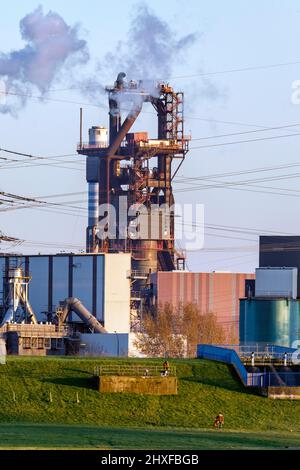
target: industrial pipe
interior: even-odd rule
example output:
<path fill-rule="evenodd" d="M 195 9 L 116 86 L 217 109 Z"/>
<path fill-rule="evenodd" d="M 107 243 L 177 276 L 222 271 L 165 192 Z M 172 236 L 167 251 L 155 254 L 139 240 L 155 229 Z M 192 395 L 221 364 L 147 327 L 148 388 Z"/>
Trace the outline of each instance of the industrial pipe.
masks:
<path fill-rule="evenodd" d="M 129 131 L 133 125 L 141 111 L 142 107 L 142 104 L 140 104 L 133 109 L 135 110 L 132 110 L 124 121 L 120 129 L 112 143 L 110 145 L 107 152 L 107 156 L 108 158 L 113 157 L 116 153 L 126 135 Z"/>
<path fill-rule="evenodd" d="M 85 323 L 92 329 L 97 333 L 107 333 L 107 331 L 102 325 L 86 308 L 79 299 L 72 297 L 65 299 L 63 307 L 63 311 L 60 317 L 60 322 L 64 323 L 71 311 L 75 312 L 84 323 Z"/>
<path fill-rule="evenodd" d="M 23 288 L 20 292 L 20 298 L 22 302 L 24 307 L 27 311 L 27 313 L 31 323 L 34 324 L 38 324 L 38 322 L 35 315 L 31 305 L 26 297 Z"/>

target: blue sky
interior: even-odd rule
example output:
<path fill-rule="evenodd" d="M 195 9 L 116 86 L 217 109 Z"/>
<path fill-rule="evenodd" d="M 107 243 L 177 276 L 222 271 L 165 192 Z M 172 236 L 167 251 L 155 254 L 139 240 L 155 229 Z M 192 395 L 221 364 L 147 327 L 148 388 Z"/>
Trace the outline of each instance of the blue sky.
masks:
<path fill-rule="evenodd" d="M 203 1 L 188 0 L 183 7 L 181 1 L 160 2 L 155 0 L 146 3 L 157 16 L 168 24 L 178 37 L 197 32 L 200 39 L 188 50 L 184 61 L 181 57 L 174 63 L 171 84 L 186 93 L 186 130 L 191 131 L 193 139 L 300 123 L 300 107 L 291 103 L 291 87 L 293 80 L 300 80 L 300 64 L 235 72 L 213 74 L 202 77 L 194 75 L 300 61 L 300 6 L 298 1 L 251 0 Z M 300 226 L 298 218 L 299 199 L 297 194 L 299 177 L 252 184 L 276 188 L 272 189 L 241 186 L 234 189 L 218 188 L 175 193 L 177 202 L 202 202 L 205 207 L 205 222 L 214 228 L 206 229 L 204 251 L 188 254 L 188 267 L 200 271 L 220 270 L 252 271 L 258 263 L 257 233 L 281 233 L 300 234 Z M 102 61 L 106 53 L 114 50 L 119 41 L 126 41 L 131 19 L 136 13 L 136 1 L 103 2 L 90 0 L 23 2 L 12 0 L 1 7 L 0 26 L 0 52 L 5 53 L 23 46 L 18 22 L 41 3 L 45 13 L 50 9 L 60 14 L 70 26 L 80 22 L 80 34 L 88 43 L 92 62 L 76 71 L 76 79 L 94 73 L 95 62 Z M 79 105 L 54 101 L 40 102 L 30 99 L 17 118 L 0 113 L 0 147 L 42 156 L 74 154 L 78 137 Z M 197 177 L 300 162 L 300 136 L 197 149 L 189 153 L 180 173 L 184 177 Z M 84 246 L 86 220 L 80 212 L 71 216 L 42 210 L 25 209 L 0 213 L 0 231 L 33 242 L 17 249 L 25 252 L 56 252 L 60 243 Z M 65 193 L 85 192 L 86 188 L 84 164 L 68 163 L 75 170 L 45 166 L 0 169 L 0 190 L 34 197 Z M 92 125 L 107 124 L 107 108 L 93 106 L 98 102 L 75 91 L 65 90 L 48 93 L 49 98 L 83 103 L 85 132 Z M 193 141 L 191 147 L 300 132 L 300 127 L 269 132 Z M 231 176 L 217 181 L 236 181 L 297 173 L 296 167 L 256 174 Z M 68 201 L 75 206 L 79 206 L 84 195 L 58 199 L 52 201 Z M 153 125 L 145 115 L 139 125 L 140 130 Z M 53 89 L 69 88 L 61 79 L 53 84 Z M 58 244 L 52 247 L 42 245 L 42 241 Z M 174 189 L 186 188 L 187 184 L 178 183 Z M 68 161 L 78 161 L 79 157 L 68 157 Z M 278 195 L 278 188 L 283 188 L 285 195 Z M 203 181 L 198 180 L 195 184 L 202 185 Z"/>

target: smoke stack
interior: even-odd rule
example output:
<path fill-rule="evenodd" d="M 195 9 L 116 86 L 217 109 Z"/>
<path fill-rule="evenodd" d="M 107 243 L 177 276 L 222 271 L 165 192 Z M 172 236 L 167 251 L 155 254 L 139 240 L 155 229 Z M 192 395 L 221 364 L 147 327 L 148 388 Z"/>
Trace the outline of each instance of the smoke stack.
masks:
<path fill-rule="evenodd" d="M 126 73 L 122 72 L 120 72 L 117 77 L 116 84 L 116 88 L 121 89 L 123 88 L 124 84 L 124 80 L 126 76 Z"/>

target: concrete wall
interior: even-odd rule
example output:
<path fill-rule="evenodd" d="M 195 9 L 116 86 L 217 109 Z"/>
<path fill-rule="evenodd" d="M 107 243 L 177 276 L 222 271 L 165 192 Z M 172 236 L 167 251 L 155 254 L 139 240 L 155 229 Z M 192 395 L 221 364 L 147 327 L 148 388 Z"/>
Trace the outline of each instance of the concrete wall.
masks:
<path fill-rule="evenodd" d="M 102 393 L 134 393 L 139 394 L 162 395 L 173 395 L 177 394 L 177 377 L 140 377 L 118 376 L 99 376 L 99 391 Z"/>
<path fill-rule="evenodd" d="M 134 343 L 136 339 L 136 333 L 125 334 L 119 333 L 112 333 L 110 334 L 81 334 L 80 336 L 82 345 L 80 349 L 80 354 L 93 356 L 124 357 L 129 357 L 146 358 L 147 356 L 141 353 L 136 347 Z"/>
<path fill-rule="evenodd" d="M 139 349 L 136 347 L 135 343 L 137 339 L 137 337 L 136 333 L 132 332 L 129 335 L 129 342 L 128 353 L 129 357 L 144 358 L 148 357 L 145 354 L 141 353 Z"/>
<path fill-rule="evenodd" d="M 104 313 L 104 325 L 108 332 L 129 333 L 130 329 L 130 279 L 127 279 L 129 273 L 131 269 L 131 258 L 130 254 L 105 254 L 105 292 L 104 296 L 105 300 Z"/>
<path fill-rule="evenodd" d="M 0 364 L 5 364 L 6 362 L 6 354 L 7 356 L 6 347 L 6 343 L 5 339 L 0 337 Z"/>
<path fill-rule="evenodd" d="M 81 341 L 80 352 L 81 355 L 92 356 L 125 357 L 129 356 L 128 355 L 128 351 L 129 335 L 119 333 L 117 334 L 114 333 L 110 334 L 80 334 Z"/>
<path fill-rule="evenodd" d="M 261 390 L 261 394 L 269 398 L 276 399 L 286 399 L 299 400 L 300 398 L 300 387 L 286 387 L 282 386 L 284 387 L 270 387 L 264 388 Z"/>

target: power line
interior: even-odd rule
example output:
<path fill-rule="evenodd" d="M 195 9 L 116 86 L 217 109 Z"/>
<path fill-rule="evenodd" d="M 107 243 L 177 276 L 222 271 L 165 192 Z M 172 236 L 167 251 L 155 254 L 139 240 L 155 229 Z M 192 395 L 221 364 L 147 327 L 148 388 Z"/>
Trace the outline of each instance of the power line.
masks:
<path fill-rule="evenodd" d="M 30 154 L 19 152 L 12 150 L 1 148 L 0 147 L 0 151 L 7 153 L 28 157 L 30 159 L 54 159 L 58 158 L 74 156 L 78 156 L 78 154 L 69 154 L 50 156 L 47 157 L 43 156 L 38 156 Z"/>
<path fill-rule="evenodd" d="M 220 71 L 201 72 L 193 74 L 178 76 L 169 77 L 166 81 L 178 79 L 199 77 L 232 73 L 237 73 L 249 71 L 262 70 L 273 68 L 277 68 L 300 64 L 300 61 L 296 60 L 298 61 L 283 62 L 272 64 L 266 64 L 250 66 L 241 67 L 237 67 L 229 69 L 220 70 Z M 99 84 L 85 86 L 83 87 L 72 87 L 61 89 L 51 89 L 48 91 L 55 92 L 70 91 L 88 89 L 93 89 L 97 88 L 105 90 L 105 86 L 99 83 Z"/>
<path fill-rule="evenodd" d="M 299 65 L 300 61 L 293 61 L 291 62 L 287 62 L 272 64 L 252 66 L 243 67 L 239 68 L 227 69 L 219 71 L 205 72 L 201 72 L 196 74 L 180 76 L 171 77 L 171 79 L 180 79 L 197 77 L 206 76 L 218 75 L 222 74 L 246 72 L 249 71 L 262 70 L 274 68 L 284 67 L 292 65 Z"/>
<path fill-rule="evenodd" d="M 192 188 L 205 189 L 209 189 L 213 188 L 213 189 L 221 187 L 239 185 L 247 185 L 253 183 L 257 183 L 270 181 L 274 181 L 290 179 L 297 178 L 300 176 L 300 173 L 288 173 L 290 174 L 274 176 L 276 175 L 267 177 L 251 179 L 239 181 L 217 181 L 213 179 L 205 178 L 206 181 L 216 183 L 215 185 L 205 185 L 191 186 L 191 183 L 184 181 L 181 183 L 189 184 L 191 187 L 179 189 L 178 191 L 191 190 Z M 198 178 L 201 180 L 201 177 Z M 297 191 L 299 190 L 294 190 Z"/>
<path fill-rule="evenodd" d="M 201 149 L 230 145 L 246 143 L 260 141 L 277 139 L 296 136 L 300 135 L 298 132 L 297 133 L 274 136 L 265 137 L 261 138 L 244 140 L 238 141 L 226 142 L 214 144 L 205 145 L 203 146 L 191 147 L 190 150 Z M 58 157 L 33 157 L 28 154 L 12 151 L 5 149 L 0 149 L 1 150 L 7 152 L 25 156 L 30 157 L 30 160 L 34 159 L 37 160 L 47 160 L 56 158 Z M 73 162 L 60 162 L 59 160 L 59 165 L 50 163 L 42 164 L 34 164 L 34 166 L 51 166 L 75 170 L 81 171 L 83 170 L 79 168 L 69 167 L 63 167 L 60 163 L 75 163 Z M 296 126 L 300 125 L 300 124 L 290 124 L 292 125 L 281 126 L 277 126 L 276 129 L 289 127 Z M 13 165 L 9 166 L 9 169 L 21 167 L 18 163 L 17 165 Z M 28 163 L 26 161 L 20 161 L 21 166 Z M 8 169 L 5 165 L 0 165 L 0 168 Z M 32 166 L 31 160 L 27 165 Z M 267 130 L 271 130 L 276 128 L 272 128 L 266 129 Z M 198 138 L 193 140 L 199 140 Z"/>
<path fill-rule="evenodd" d="M 34 99 L 39 101 L 43 100 L 45 101 L 62 103 L 69 104 L 75 104 L 81 106 L 90 107 L 103 108 L 107 109 L 107 105 L 98 103 L 99 104 L 85 103 L 76 101 L 61 99 L 47 97 L 36 96 L 31 94 L 11 92 L 0 92 L 0 93 L 9 95 L 25 97 L 29 99 Z M 244 123 L 233 121 L 218 120 L 209 118 L 205 118 L 197 116 L 191 115 L 185 115 L 185 119 L 198 120 L 206 122 L 212 122 L 222 124 L 231 125 L 235 125 L 249 127 L 266 128 L 269 126 L 262 126 L 257 124 L 249 123 Z M 156 113 L 152 111 L 147 111 L 142 108 L 141 113 L 153 115 L 156 115 Z M 127 108 L 123 108 L 123 111 L 131 112 L 131 109 Z"/>
<path fill-rule="evenodd" d="M 279 232 L 274 230 L 270 230 L 262 228 L 254 228 L 235 226 L 206 223 L 202 224 L 196 223 L 184 223 L 184 225 L 202 228 L 210 228 L 216 230 L 227 231 L 248 234 L 260 235 L 263 233 L 269 233 L 275 235 L 297 235 L 294 233 L 283 232 L 281 231 Z"/>
<path fill-rule="evenodd" d="M 77 154 L 72 154 L 51 156 L 47 157 L 41 156 L 37 156 L 8 149 L 0 148 L 0 151 L 21 156 L 28 157 L 24 160 L 8 160 L 7 158 L 7 163 L 3 165 L 0 165 L 0 168 L 5 169 L 10 169 L 22 167 L 23 169 L 24 165 L 29 167 L 36 166 L 50 166 L 69 169 L 82 171 L 80 168 L 68 167 L 63 167 L 60 163 L 81 163 L 80 161 L 76 162 L 64 161 L 58 159 L 61 158 L 71 156 L 77 156 Z M 48 162 L 46 163 L 32 163 L 38 160 L 44 160 Z M 59 163 L 48 163 L 49 160 L 51 162 L 56 161 Z M 14 162 L 11 166 L 10 162 Z"/>
<path fill-rule="evenodd" d="M 254 142 L 260 141 L 277 139 L 290 137 L 299 136 L 300 134 L 300 133 L 294 133 L 292 134 L 288 134 L 276 136 L 270 136 L 261 138 L 244 140 L 227 142 L 205 145 L 203 146 L 191 147 L 190 150 L 201 149 L 216 147 L 239 144 Z"/>
<path fill-rule="evenodd" d="M 267 167 L 261 167 L 250 169 L 245 170 L 241 170 L 233 172 L 219 173 L 207 175 L 192 177 L 177 176 L 174 181 L 179 182 L 184 181 L 202 180 L 214 178 L 220 178 L 229 176 L 233 176 L 252 173 L 259 173 L 263 172 L 283 169 L 287 168 L 296 167 L 300 166 L 300 162 L 296 162 L 294 163 L 287 163 L 279 165 Z"/>
<path fill-rule="evenodd" d="M 300 123 L 292 123 L 294 124 L 282 125 L 280 126 L 266 127 L 254 130 L 244 131 L 240 132 L 223 134 L 212 136 L 208 136 L 197 138 L 191 138 L 191 141 L 207 140 L 219 138 L 235 136 L 239 135 L 252 134 L 250 133 L 264 132 L 283 129 L 294 127 L 299 127 Z"/>
<path fill-rule="evenodd" d="M 238 182 L 224 182 L 220 184 L 218 181 L 209 180 L 218 184 L 192 186 L 185 188 L 178 189 L 176 193 L 182 192 L 186 192 L 203 190 L 212 189 L 226 189 L 251 192 L 257 193 L 268 194 L 279 196 L 300 197 L 299 190 L 293 189 L 287 188 L 289 189 L 257 185 L 250 183 L 246 181 Z M 266 179 L 257 180 L 258 182 L 263 181 L 273 181 L 285 179 L 298 178 L 300 174 L 295 174 L 281 177 L 265 178 Z M 250 188 L 240 187 L 235 186 L 250 186 Z M 251 189 L 253 188 L 259 188 L 257 189 Z M 268 189 L 266 191 L 262 189 Z"/>
<path fill-rule="evenodd" d="M 70 104 L 75 104 L 80 106 L 95 107 L 97 108 L 102 107 L 106 107 L 106 105 L 98 103 L 99 104 L 86 103 L 77 101 L 61 99 L 45 97 L 46 96 L 38 96 L 30 94 L 22 93 L 11 92 L 7 91 L 3 92 L 0 91 L 0 94 L 16 96 L 25 97 L 30 99 L 34 99 L 39 101 L 44 100 L 42 101 L 46 101 Z"/>

